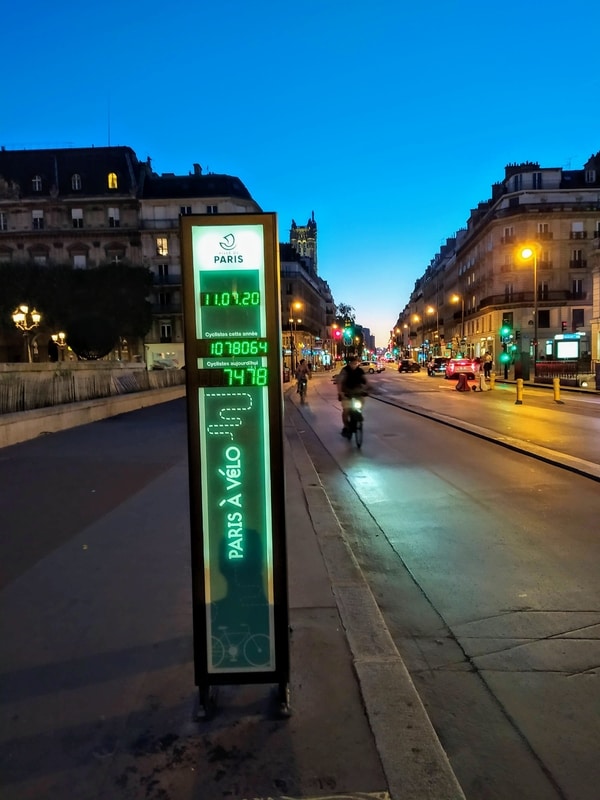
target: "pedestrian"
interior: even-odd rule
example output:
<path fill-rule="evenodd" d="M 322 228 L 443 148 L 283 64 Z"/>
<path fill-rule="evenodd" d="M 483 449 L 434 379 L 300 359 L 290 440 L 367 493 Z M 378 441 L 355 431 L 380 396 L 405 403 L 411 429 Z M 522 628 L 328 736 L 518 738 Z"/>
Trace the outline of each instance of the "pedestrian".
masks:
<path fill-rule="evenodd" d="M 486 381 L 490 379 L 493 361 L 490 351 L 486 351 L 484 358 L 483 364 L 484 372 L 484 376 Z"/>

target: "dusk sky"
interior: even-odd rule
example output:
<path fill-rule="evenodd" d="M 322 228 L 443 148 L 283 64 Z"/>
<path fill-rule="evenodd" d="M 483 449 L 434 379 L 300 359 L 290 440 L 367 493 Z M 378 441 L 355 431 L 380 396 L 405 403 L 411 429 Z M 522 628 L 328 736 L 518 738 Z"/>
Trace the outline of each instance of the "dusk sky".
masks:
<path fill-rule="evenodd" d="M 277 212 L 280 241 L 288 241 L 291 220 L 304 225 L 313 211 L 318 225 L 318 273 L 329 282 L 336 302 L 354 306 L 358 323 L 371 328 L 382 347 L 412 289 L 446 238 L 465 226 L 471 208 L 489 198 L 492 183 L 503 180 L 505 164 L 533 160 L 542 166 L 579 169 L 600 146 L 599 0 L 504 0 L 431 0 L 427 2 L 331 0 L 224 0 L 162 3 L 126 0 L 84 4 L 59 0 L 52 3 L 34 1 L 24 4 L 11 3 L 2 14 L 4 77 L 0 118 L 0 144 L 9 149 L 117 145 L 129 145 L 143 161 L 150 156 L 155 171 L 188 174 L 196 161 L 207 171 L 238 176 L 264 211 Z"/>

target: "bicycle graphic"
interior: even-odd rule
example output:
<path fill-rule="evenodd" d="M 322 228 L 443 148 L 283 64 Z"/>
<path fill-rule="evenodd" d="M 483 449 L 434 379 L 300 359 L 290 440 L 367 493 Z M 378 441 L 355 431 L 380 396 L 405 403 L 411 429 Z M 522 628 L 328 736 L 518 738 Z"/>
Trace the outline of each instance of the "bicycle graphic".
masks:
<path fill-rule="evenodd" d="M 230 666 L 241 666 L 264 667 L 270 664 L 271 656 L 270 637 L 264 634 L 252 634 L 248 625 L 241 625 L 245 630 L 231 632 L 227 626 L 218 626 L 219 636 L 211 636 L 212 664 L 215 668 L 223 665 Z"/>

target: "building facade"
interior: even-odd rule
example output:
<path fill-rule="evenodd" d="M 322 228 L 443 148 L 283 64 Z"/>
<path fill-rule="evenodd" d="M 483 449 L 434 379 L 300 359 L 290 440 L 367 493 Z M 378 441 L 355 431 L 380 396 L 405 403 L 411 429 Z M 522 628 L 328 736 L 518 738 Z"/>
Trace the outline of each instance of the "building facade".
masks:
<path fill-rule="evenodd" d="M 540 167 L 537 163 L 513 164 L 506 166 L 504 180 L 492 186 L 491 198 L 472 209 L 465 228 L 447 240 L 416 284 L 407 304 L 400 313 L 393 334 L 395 345 L 421 360 L 429 355 L 454 355 L 462 353 L 476 358 L 490 350 L 497 364 L 507 342 L 499 334 L 504 323 L 511 332 L 510 348 L 525 371 L 536 362 L 557 360 L 561 342 L 573 341 L 580 370 L 591 372 L 600 358 L 600 249 L 600 153 L 595 154 L 578 170 Z M 526 245 L 530 248 L 527 259 L 522 256 Z"/>
<path fill-rule="evenodd" d="M 239 178 L 226 175 L 204 174 L 196 163 L 189 175 L 157 174 L 152 170 L 150 160 L 141 163 L 130 147 L 83 148 L 19 151 L 0 150 L 0 262 L 17 268 L 28 263 L 51 267 L 61 265 L 77 269 L 87 269 L 115 263 L 147 268 L 152 275 L 152 327 L 142 341 L 122 341 L 112 355 L 124 359 L 144 359 L 149 367 L 183 364 L 183 339 L 179 218 L 182 214 L 256 213 L 261 210 Z M 19 332 L 5 329 L 0 344 L 0 360 L 20 360 L 23 351 Z M 32 341 L 37 360 L 48 360 L 52 331 L 45 329 L 43 299 L 39 302 L 42 321 Z M 13 309 L 2 308 L 3 316 L 8 317 Z M 17 302 L 31 303 L 27 297 Z"/>

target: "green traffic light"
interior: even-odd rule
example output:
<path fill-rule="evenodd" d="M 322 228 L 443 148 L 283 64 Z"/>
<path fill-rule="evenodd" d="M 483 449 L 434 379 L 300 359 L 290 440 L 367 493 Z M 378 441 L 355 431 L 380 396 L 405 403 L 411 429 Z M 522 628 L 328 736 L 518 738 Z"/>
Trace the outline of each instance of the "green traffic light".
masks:
<path fill-rule="evenodd" d="M 510 362 L 511 361 L 511 357 L 509 353 L 508 352 L 504 352 L 500 354 L 499 358 L 501 363 L 505 364 Z"/>
<path fill-rule="evenodd" d="M 500 334 L 502 337 L 506 337 L 510 336 L 511 332 L 511 327 L 508 325 L 503 325 L 500 330 Z"/>

